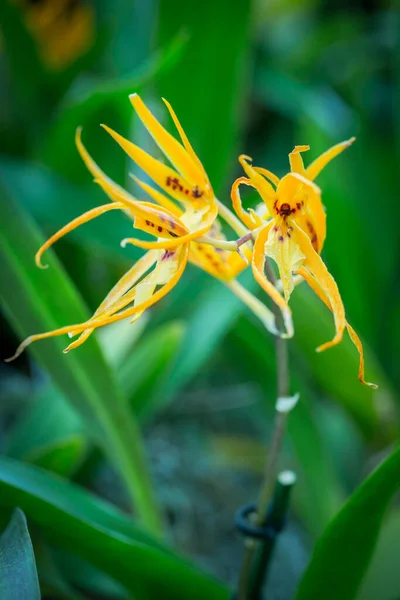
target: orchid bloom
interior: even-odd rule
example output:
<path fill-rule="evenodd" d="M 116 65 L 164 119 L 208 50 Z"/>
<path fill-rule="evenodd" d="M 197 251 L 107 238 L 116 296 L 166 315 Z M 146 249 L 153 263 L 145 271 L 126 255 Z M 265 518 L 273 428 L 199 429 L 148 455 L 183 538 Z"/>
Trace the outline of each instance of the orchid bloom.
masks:
<path fill-rule="evenodd" d="M 244 224 L 252 231 L 254 246 L 252 261 L 252 267 L 255 278 L 281 310 L 285 326 L 291 329 L 291 313 L 288 303 L 294 286 L 304 279 L 333 313 L 335 325 L 335 334 L 334 338 L 318 347 L 316 351 L 323 351 L 339 343 L 346 328 L 360 355 L 360 363 L 358 377 L 361 383 L 373 387 L 377 386 L 364 380 L 364 362 L 362 344 L 356 333 L 346 320 L 344 306 L 336 283 L 320 256 L 326 236 L 326 215 L 321 199 L 321 190 L 313 181 L 330 161 L 353 143 L 355 137 L 331 147 L 305 169 L 301 154 L 309 149 L 309 146 L 296 146 L 289 156 L 291 171 L 280 179 L 274 174 L 266 169 L 252 166 L 252 159 L 244 155 L 238 157 L 247 177 L 241 177 L 233 184 L 231 197 L 235 211 Z M 243 210 L 239 189 L 240 185 L 245 185 L 255 188 L 264 202 L 262 211 Z M 266 278 L 264 266 L 268 257 L 276 262 L 280 276 L 280 284 L 283 294 Z"/>
<path fill-rule="evenodd" d="M 71 337 L 80 334 L 63 352 L 67 352 L 82 344 L 96 328 L 130 317 L 135 321 L 142 315 L 144 311 L 165 296 L 178 282 L 189 260 L 212 275 L 226 283 L 253 311 L 271 331 L 276 332 L 274 317 L 266 306 L 241 286 L 234 278 L 246 265 L 245 260 L 236 251 L 238 247 L 235 242 L 227 242 L 217 221 L 218 211 L 239 236 L 247 231 L 234 215 L 216 199 L 205 170 L 190 144 L 171 106 L 165 102 L 182 140 L 182 145 L 159 123 L 137 94 L 133 94 L 130 98 L 133 107 L 145 126 L 174 168 L 162 163 L 108 127 L 103 126 L 129 156 L 166 194 L 135 177 L 135 181 L 146 191 L 157 204 L 137 200 L 124 189 L 108 177 L 93 160 L 82 143 L 80 128 L 76 135 L 76 142 L 79 153 L 95 180 L 112 201 L 88 211 L 59 230 L 38 251 L 35 258 L 37 266 L 45 268 L 41 263 L 42 254 L 56 241 L 75 228 L 111 210 L 121 210 L 132 219 L 135 228 L 156 236 L 157 241 L 147 241 L 131 238 L 122 239 L 121 245 L 132 244 L 148 250 L 139 260 L 115 285 L 89 320 L 83 323 L 65 326 L 55 330 L 28 337 L 19 347 L 11 360 L 17 357 L 33 341 L 66 334 Z M 251 249 L 244 247 L 248 260 L 251 256 Z"/>

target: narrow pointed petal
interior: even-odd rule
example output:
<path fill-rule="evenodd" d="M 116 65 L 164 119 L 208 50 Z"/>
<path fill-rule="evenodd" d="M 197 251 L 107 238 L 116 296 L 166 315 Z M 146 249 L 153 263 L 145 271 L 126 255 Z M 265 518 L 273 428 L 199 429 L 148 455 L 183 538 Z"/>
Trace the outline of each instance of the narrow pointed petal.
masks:
<path fill-rule="evenodd" d="M 69 232 L 75 229 L 81 225 L 111 210 L 125 210 L 125 204 L 118 202 L 113 202 L 113 203 L 100 206 L 86 212 L 82 215 L 73 220 L 62 228 L 47 240 L 36 253 L 35 258 L 36 265 L 40 268 L 47 268 L 47 265 L 41 265 L 41 258 L 44 252 L 53 244 Z"/>
<path fill-rule="evenodd" d="M 279 184 L 280 179 L 275 174 L 268 170 L 262 167 L 253 167 L 254 170 L 258 173 L 262 175 L 266 178 L 276 186 L 280 185 Z"/>
<path fill-rule="evenodd" d="M 198 165 L 199 170 L 202 172 L 206 182 L 208 182 L 208 178 L 206 174 L 202 164 L 200 160 L 194 151 L 192 146 L 187 137 L 178 119 L 176 114 L 171 105 L 167 100 L 163 98 L 163 101 L 167 107 L 176 127 L 177 130 L 181 138 L 183 144 L 186 150 L 191 157 L 194 163 Z"/>
<path fill-rule="evenodd" d="M 153 198 L 155 202 L 170 211 L 178 217 L 182 216 L 182 209 L 175 205 L 173 201 L 163 194 L 148 184 L 144 182 L 134 175 L 130 173 L 130 177 L 145 191 Z"/>
<path fill-rule="evenodd" d="M 148 300 L 116 314 L 109 314 L 110 310 L 114 311 L 118 311 L 132 301 L 136 294 L 136 287 L 129 291 L 119 300 L 112 305 L 112 309 L 106 309 L 102 315 L 95 316 L 83 323 L 65 326 L 52 331 L 30 336 L 21 343 L 13 357 L 6 360 L 8 362 L 14 360 L 33 342 L 65 334 L 77 334 L 89 329 L 95 329 L 111 323 L 119 321 L 142 312 L 157 302 L 167 294 L 176 284 L 179 280 L 184 270 L 187 263 L 189 249 L 189 245 L 182 247 L 179 252 L 178 263 L 176 271 L 172 274 L 170 280 L 166 283 Z"/>
<path fill-rule="evenodd" d="M 266 258 L 265 251 L 265 247 L 272 224 L 270 222 L 262 229 L 257 237 L 253 250 L 252 267 L 254 276 L 257 281 L 280 309 L 282 313 L 283 318 L 286 329 L 286 333 L 285 337 L 292 337 L 294 332 L 291 314 L 291 311 L 285 300 L 270 281 L 267 278 L 264 271 L 264 267 Z"/>
<path fill-rule="evenodd" d="M 101 318 L 88 321 L 89 326 L 99 327 L 106 324 L 118 321 L 131 316 L 145 310 L 163 298 L 176 284 L 182 275 L 187 263 L 189 251 L 189 243 L 178 250 L 178 258 L 176 270 L 171 275 L 170 279 L 158 289 L 150 299 L 131 308 L 126 309 L 105 319 Z M 167 253 L 164 253 L 165 261 L 167 258 Z M 163 258 L 160 259 L 162 262 Z"/>
<path fill-rule="evenodd" d="M 127 208 L 134 206 L 137 201 L 122 187 L 115 182 L 103 172 L 90 155 L 84 146 L 81 140 L 81 128 L 78 128 L 76 132 L 76 137 L 75 139 L 78 150 L 83 161 L 96 182 L 102 182 L 102 186 L 111 200 L 115 200 L 118 196 L 118 201 L 124 203 Z"/>
<path fill-rule="evenodd" d="M 198 163 L 193 161 L 192 157 L 182 145 L 163 127 L 146 106 L 138 94 L 132 94 L 129 98 L 137 114 L 157 144 L 170 161 L 183 177 L 193 185 L 200 182 L 206 183 L 203 169 L 200 169 Z"/>
<path fill-rule="evenodd" d="M 155 242 L 150 242 L 133 238 L 127 238 L 120 243 L 124 245 L 130 243 L 138 247 L 146 249 L 171 249 L 194 240 L 202 236 L 209 231 L 215 220 L 218 214 L 218 208 L 215 206 L 210 209 L 202 221 L 201 226 L 192 232 L 177 236 L 172 240 L 167 241 L 163 240 Z M 155 231 L 153 234 L 156 235 Z M 158 238 L 158 231 L 157 236 Z"/>
<path fill-rule="evenodd" d="M 252 182 L 268 208 L 269 214 L 274 215 L 274 200 L 276 196 L 276 193 L 272 185 L 249 163 L 252 161 L 251 157 L 242 154 L 239 158 L 239 162 L 243 168 L 247 176 Z"/>
<path fill-rule="evenodd" d="M 353 137 L 348 140 L 342 142 L 332 147 L 321 155 L 314 161 L 312 162 L 306 170 L 306 177 L 310 179 L 310 180 L 314 180 L 326 165 L 334 158 L 347 148 L 357 139 Z"/>
<path fill-rule="evenodd" d="M 256 185 L 249 179 L 245 177 L 240 177 L 234 182 L 232 186 L 231 193 L 232 204 L 235 211 L 238 216 L 245 225 L 251 230 L 261 226 L 262 222 L 261 218 L 256 215 L 254 211 L 250 214 L 246 211 L 243 208 L 239 189 L 240 185 L 246 185 L 251 187 L 256 188 Z"/>
<path fill-rule="evenodd" d="M 157 252 L 148 252 L 139 259 L 121 278 L 110 291 L 95 312 L 93 316 L 100 316 L 104 315 L 104 311 L 110 308 L 112 312 L 112 307 L 123 295 L 127 293 L 130 288 L 148 271 L 157 259 Z M 89 337 L 95 329 L 89 328 L 82 333 L 77 340 L 72 343 L 68 348 L 70 350 L 82 345 Z"/>
<path fill-rule="evenodd" d="M 311 146 L 295 146 L 294 150 L 289 154 L 289 159 L 291 170 L 291 172 L 295 172 L 301 175 L 305 175 L 305 170 L 303 161 L 301 153 L 309 150 Z"/>
<path fill-rule="evenodd" d="M 188 229 L 184 225 L 175 215 L 166 209 L 158 207 L 154 204 L 142 201 L 134 201 L 129 210 L 131 217 L 135 219 L 135 227 L 159 237 L 176 237 L 184 235 L 188 233 Z M 125 196 L 118 191 L 115 191 L 113 187 L 110 187 L 106 181 L 100 180 L 95 180 L 113 200 L 118 201 Z"/>
<path fill-rule="evenodd" d="M 111 135 L 134 162 L 144 171 L 166 192 L 175 199 L 183 203 L 192 203 L 202 199 L 207 190 L 201 188 L 196 184 L 194 186 L 181 176 L 173 169 L 153 158 L 152 156 L 105 125 L 101 126 Z"/>
<path fill-rule="evenodd" d="M 332 341 L 326 343 L 317 348 L 317 351 L 321 352 L 337 344 L 342 340 L 344 330 L 346 326 L 345 312 L 342 300 L 336 283 L 319 255 L 313 248 L 310 240 L 307 234 L 295 223 L 293 223 L 296 238 L 301 250 L 306 257 L 304 265 L 315 278 L 327 296 L 329 300 L 334 317 L 336 333 Z"/>

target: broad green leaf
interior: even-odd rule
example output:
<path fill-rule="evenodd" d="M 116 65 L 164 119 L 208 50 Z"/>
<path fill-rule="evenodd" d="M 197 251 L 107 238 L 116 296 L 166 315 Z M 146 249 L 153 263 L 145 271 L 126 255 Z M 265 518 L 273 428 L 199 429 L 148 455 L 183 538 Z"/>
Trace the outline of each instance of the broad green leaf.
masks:
<path fill-rule="evenodd" d="M 317 543 L 310 564 L 303 577 L 295 600 L 314 600 L 321 597 L 322 591 L 324 600 L 354 600 L 373 554 L 384 516 L 390 502 L 400 485 L 400 449 L 398 446 L 357 489 L 329 524 Z"/>
<path fill-rule="evenodd" d="M 65 342 L 58 337 L 32 344 L 31 352 L 49 372 L 55 383 L 84 419 L 97 442 L 105 449 L 124 479 L 132 499 L 149 527 L 158 530 L 158 519 L 146 467 L 139 429 L 95 340 L 91 339 L 79 349 L 65 356 L 62 352 Z M 32 258 L 43 241 L 35 226 L 9 195 L 1 194 L 0 201 L 1 281 L 0 294 L 9 319 L 22 338 L 32 333 L 51 330 L 63 324 L 84 322 L 88 316 L 81 299 L 60 265 L 50 251 L 46 259 L 50 268 L 46 271 L 37 269 Z"/>
<path fill-rule="evenodd" d="M 86 453 L 87 443 L 83 421 L 75 410 L 49 383 L 44 390 L 32 399 L 30 406 L 25 410 L 14 428 L 8 433 L 5 450 L 9 456 L 28 461 L 65 476 L 71 476 L 80 465 Z"/>
<path fill-rule="evenodd" d="M 41 597 L 36 569 L 34 553 L 24 514 L 20 509 L 16 509 L 13 513 L 10 521 L 7 527 L 0 537 L 0 596 L 2 600 L 40 600 Z"/>
<path fill-rule="evenodd" d="M 400 512 L 398 508 L 394 508 L 388 516 L 382 527 L 376 549 L 372 560 L 357 597 L 357 600 L 392 600 L 400 598 L 400 573 L 398 567 L 398 562 L 400 531 Z"/>
<path fill-rule="evenodd" d="M 217 600 L 228 600 L 228 591 L 214 579 L 199 572 L 185 560 L 177 556 L 138 527 L 129 518 L 112 506 L 81 489 L 36 467 L 5 458 L 0 458 L 0 504 L 6 507 L 19 505 L 40 529 L 44 538 L 61 549 L 77 554 L 124 585 L 131 593 L 144 600 L 150 600 L 158 597 L 177 600 L 200 600 L 208 597 Z"/>
<path fill-rule="evenodd" d="M 189 40 L 182 59 L 167 75 L 158 78 L 157 84 L 160 95 L 168 99 L 174 108 L 194 148 L 207 171 L 213 186 L 218 191 L 226 180 L 228 167 L 233 158 L 237 141 L 237 124 L 246 90 L 245 75 L 251 8 L 251 0 L 238 0 L 233 3 L 228 0 L 205 0 L 199 3 L 183 2 L 179 0 L 161 1 L 159 6 L 158 37 L 161 46 L 165 46 L 183 26 L 189 35 Z M 222 32 L 229 32 L 223 39 L 221 44 Z"/>

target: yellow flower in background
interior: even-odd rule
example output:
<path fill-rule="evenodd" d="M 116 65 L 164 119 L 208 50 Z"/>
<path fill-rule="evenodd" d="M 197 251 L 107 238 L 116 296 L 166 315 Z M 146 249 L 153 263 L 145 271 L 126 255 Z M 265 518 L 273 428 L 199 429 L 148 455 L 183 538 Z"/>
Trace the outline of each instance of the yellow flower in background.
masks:
<path fill-rule="evenodd" d="M 346 327 L 360 355 L 359 379 L 362 383 L 373 387 L 377 386 L 364 380 L 364 362 L 362 345 L 356 333 L 346 321 L 344 306 L 336 283 L 320 256 L 326 236 L 326 215 L 321 200 L 321 191 L 313 181 L 323 168 L 336 156 L 353 143 L 354 137 L 329 149 L 305 169 L 301 154 L 309 149 L 309 146 L 296 146 L 289 156 L 291 171 L 281 179 L 266 169 L 252 166 L 250 157 L 243 155 L 238 158 L 246 174 L 235 181 L 232 188 L 232 202 L 238 216 L 252 232 L 254 243 L 252 267 L 255 278 L 281 310 L 288 333 L 292 330 L 290 309 L 288 303 L 295 284 L 304 279 L 323 301 L 333 313 L 336 333 L 333 339 L 319 346 L 316 351 L 322 351 L 339 343 Z M 262 210 L 257 212 L 251 209 L 247 212 L 242 207 L 239 189 L 242 184 L 255 188 L 264 202 Z M 283 295 L 265 276 L 265 262 L 268 258 L 273 259 L 278 267 Z"/>
<path fill-rule="evenodd" d="M 120 279 L 88 321 L 78 324 L 70 325 L 48 332 L 31 336 L 20 345 L 13 359 L 17 357 L 29 344 L 35 341 L 68 333 L 70 337 L 80 334 L 77 340 L 71 343 L 64 352 L 80 346 L 96 328 L 130 317 L 135 321 L 148 308 L 165 296 L 178 282 L 189 260 L 226 284 L 262 321 L 271 331 L 276 332 L 274 316 L 271 311 L 234 279 L 246 266 L 245 259 L 238 255 L 236 243 L 227 241 L 217 220 L 219 207 L 225 219 L 239 236 L 247 231 L 236 217 L 216 199 L 204 168 L 192 148 L 171 106 L 165 101 L 182 140 L 182 145 L 159 123 L 136 93 L 129 98 L 139 117 L 173 167 L 164 164 L 108 127 L 103 126 L 137 165 L 151 177 L 164 193 L 133 176 L 136 181 L 152 198 L 157 204 L 137 200 L 124 189 L 108 177 L 96 164 L 82 144 L 80 130 L 77 131 L 76 140 L 77 146 L 83 160 L 96 181 L 113 202 L 95 208 L 78 217 L 54 234 L 36 253 L 36 265 L 41 266 L 42 253 L 64 235 L 79 226 L 111 210 L 123 210 L 133 221 L 134 227 L 156 237 L 158 241 L 146 241 L 128 237 L 121 242 L 123 246 L 130 243 L 149 251 Z M 251 259 L 251 249 L 244 247 L 247 259 Z"/>
<path fill-rule="evenodd" d="M 28 0 L 14 0 L 21 8 L 27 28 L 31 33 L 37 44 L 39 52 L 43 61 L 51 70 L 58 71 L 67 67 L 90 49 L 94 42 L 95 34 L 95 17 L 93 9 L 89 2 L 72 0 L 37 0 L 33 2 Z"/>

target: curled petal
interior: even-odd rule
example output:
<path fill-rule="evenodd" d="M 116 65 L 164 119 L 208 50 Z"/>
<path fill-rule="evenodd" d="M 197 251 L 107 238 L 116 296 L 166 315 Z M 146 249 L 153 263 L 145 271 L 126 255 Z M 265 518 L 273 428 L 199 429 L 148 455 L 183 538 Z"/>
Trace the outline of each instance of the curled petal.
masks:
<path fill-rule="evenodd" d="M 317 351 L 321 352 L 339 343 L 342 339 L 344 330 L 346 326 L 345 312 L 344 308 L 337 285 L 321 258 L 313 248 L 310 240 L 307 234 L 293 221 L 296 234 L 296 239 L 305 257 L 304 265 L 314 277 L 327 296 L 329 300 L 335 323 L 336 333 L 332 341 L 326 343 L 317 348 Z"/>
<path fill-rule="evenodd" d="M 359 355 L 359 365 L 358 378 L 361 383 L 374 389 L 379 388 L 376 384 L 366 381 L 364 373 L 364 355 L 362 343 L 357 334 L 350 324 L 346 320 L 346 328 L 353 343 L 357 348 Z M 306 268 L 302 267 L 298 272 L 299 275 L 306 280 L 308 284 L 329 309 L 332 310 L 332 306 L 328 297 L 324 290 Z"/>
<path fill-rule="evenodd" d="M 239 190 L 239 186 L 242 184 L 255 188 L 257 187 L 251 180 L 245 177 L 240 177 L 233 183 L 231 191 L 231 196 L 233 207 L 235 211 L 238 216 L 247 227 L 252 230 L 262 225 L 262 220 L 253 210 L 250 214 L 244 210 L 242 204 Z"/>
<path fill-rule="evenodd" d="M 305 173 L 304 164 L 301 155 L 301 153 L 309 150 L 311 146 L 305 145 L 301 146 L 295 146 L 294 150 L 289 154 L 289 160 L 292 173 L 293 172 L 300 173 L 298 174 L 304 175 Z"/>
<path fill-rule="evenodd" d="M 46 241 L 36 253 L 35 258 L 36 265 L 40 268 L 47 268 L 47 265 L 41 265 L 41 258 L 43 254 L 51 245 L 69 232 L 75 229 L 81 225 L 111 210 L 117 209 L 122 210 L 126 208 L 124 204 L 119 202 L 113 202 L 113 203 L 94 208 L 86 212 L 63 227 Z"/>
<path fill-rule="evenodd" d="M 34 335 L 29 337 L 21 343 L 13 357 L 7 360 L 7 363 L 17 358 L 32 342 L 53 337 L 64 334 L 76 334 L 84 332 L 88 329 L 95 329 L 111 323 L 116 322 L 144 311 L 151 306 L 163 298 L 176 284 L 179 280 L 186 266 L 189 252 L 189 244 L 178 249 L 176 268 L 170 272 L 170 278 L 164 283 L 160 280 L 161 287 L 146 300 L 138 303 L 134 306 L 118 312 L 134 299 L 136 294 L 136 287 L 129 291 L 110 307 L 104 311 L 101 315 L 95 316 L 83 323 L 65 326 L 52 331 Z M 160 262 L 164 259 L 161 257 Z M 157 281 L 154 285 L 158 285 Z M 68 351 L 70 347 L 65 350 Z"/>
<path fill-rule="evenodd" d="M 255 188 L 256 188 L 267 207 L 270 215 L 274 215 L 274 200 L 276 196 L 276 193 L 274 189 L 267 179 L 260 174 L 260 170 L 256 170 L 250 163 L 252 159 L 244 154 L 239 157 L 239 162 L 243 168 L 247 176 L 252 182 Z"/>

